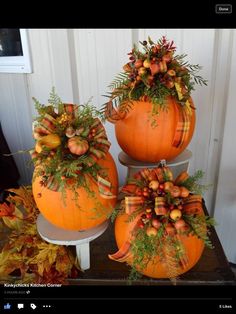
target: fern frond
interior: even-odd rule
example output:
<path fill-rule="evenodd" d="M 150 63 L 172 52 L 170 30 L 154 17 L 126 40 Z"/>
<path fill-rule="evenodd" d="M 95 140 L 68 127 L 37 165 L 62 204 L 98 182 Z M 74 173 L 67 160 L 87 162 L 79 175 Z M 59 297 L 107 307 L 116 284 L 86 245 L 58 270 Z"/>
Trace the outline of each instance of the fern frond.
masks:
<path fill-rule="evenodd" d="M 176 280 L 178 276 L 179 272 L 179 261 L 180 261 L 175 250 L 176 245 L 180 245 L 180 243 L 177 244 L 172 236 L 168 236 L 167 238 L 166 236 L 165 242 L 163 246 L 163 256 L 165 264 L 166 270 L 168 277 Z"/>
<path fill-rule="evenodd" d="M 211 185 L 203 185 L 197 182 L 200 181 L 204 176 L 204 172 L 201 170 L 197 170 L 194 174 L 194 175 L 187 178 L 182 184 L 185 187 L 190 191 L 195 194 L 200 194 L 202 195 L 204 191 L 208 189 Z"/>
<path fill-rule="evenodd" d="M 39 114 L 43 114 L 45 109 L 45 106 L 40 103 L 35 97 L 32 97 L 33 100 L 35 104 L 35 108 Z"/>
<path fill-rule="evenodd" d="M 207 226 L 213 226 L 215 225 L 215 221 L 214 219 L 207 216 L 201 215 L 189 215 L 185 214 L 184 217 L 185 221 L 188 223 L 192 230 L 195 235 L 199 238 L 204 241 L 205 245 L 210 248 L 214 248 L 214 247 L 209 238 L 207 234 Z"/>
<path fill-rule="evenodd" d="M 123 86 L 124 85 L 126 85 L 129 80 L 128 74 L 122 72 L 118 74 L 115 78 L 108 86 L 111 90 L 117 89 Z"/>
<path fill-rule="evenodd" d="M 56 108 L 58 108 L 59 105 L 63 104 L 63 103 L 60 97 L 56 94 L 55 87 L 52 87 L 52 91 L 50 93 L 49 98 L 48 100 L 49 104 L 53 105 Z"/>

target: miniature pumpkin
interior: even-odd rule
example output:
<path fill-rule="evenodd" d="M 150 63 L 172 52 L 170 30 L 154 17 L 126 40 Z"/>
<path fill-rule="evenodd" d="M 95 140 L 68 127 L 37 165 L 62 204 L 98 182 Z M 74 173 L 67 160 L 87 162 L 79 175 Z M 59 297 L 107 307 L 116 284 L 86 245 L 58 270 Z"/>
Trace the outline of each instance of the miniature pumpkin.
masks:
<path fill-rule="evenodd" d="M 186 272 L 196 265 L 202 254 L 204 247 L 204 242 L 200 239 L 193 235 L 178 235 L 179 239 L 182 243 L 185 249 L 186 254 L 188 262 L 185 267 L 179 267 L 177 276 Z M 130 232 L 132 232 L 134 225 L 137 221 L 137 220 L 130 221 L 128 214 L 117 215 L 119 216 L 116 218 L 115 227 L 115 236 L 118 248 L 120 248 L 129 236 Z M 161 262 L 159 257 L 155 257 L 154 260 L 148 263 L 146 268 L 139 271 L 143 274 L 149 277 L 154 278 L 169 278 L 169 275 L 165 266 L 166 265 Z M 132 266 L 132 255 L 127 259 L 127 263 Z"/>
<path fill-rule="evenodd" d="M 78 155 L 82 155 L 86 153 L 89 148 L 88 142 L 86 140 L 82 139 L 78 136 L 74 136 L 68 140 L 68 147 L 71 153 Z"/>
<path fill-rule="evenodd" d="M 41 177 L 36 177 L 32 185 L 34 198 L 39 209 L 45 218 L 53 224 L 64 229 L 71 230 L 84 230 L 92 228 L 104 222 L 115 206 L 116 201 L 116 197 L 110 199 L 108 198 L 103 198 L 100 193 L 96 182 L 87 177 L 89 189 L 94 193 L 94 197 L 89 196 L 85 189 L 81 187 L 77 189 L 78 197 L 76 201 L 74 200 L 75 196 L 73 191 L 69 189 L 65 190 L 66 196 L 64 203 L 62 199 L 62 193 L 58 191 L 53 191 L 40 185 Z M 96 163 L 100 166 L 106 169 L 108 173 L 108 178 L 112 185 L 111 191 L 113 195 L 117 196 L 118 179 L 116 167 L 112 157 L 108 152 L 105 159 L 101 159 Z"/>
<path fill-rule="evenodd" d="M 186 132 L 184 131 L 180 145 L 175 145 L 175 139 L 181 131 L 180 128 L 180 122 L 179 117 L 182 113 L 182 108 L 173 97 L 168 97 L 167 100 L 166 109 L 160 110 L 159 111 L 158 115 L 151 117 L 156 123 L 155 127 L 151 125 L 150 118 L 153 104 L 151 102 L 139 101 L 132 101 L 133 104 L 129 111 L 124 118 L 116 121 L 115 126 L 115 132 L 118 143 L 124 152 L 134 159 L 136 160 L 148 162 L 156 162 L 162 159 L 171 160 L 180 154 L 187 146 L 192 138 L 195 126 L 195 112 L 192 108 L 190 109 L 191 113 L 189 116 L 189 128 Z"/>

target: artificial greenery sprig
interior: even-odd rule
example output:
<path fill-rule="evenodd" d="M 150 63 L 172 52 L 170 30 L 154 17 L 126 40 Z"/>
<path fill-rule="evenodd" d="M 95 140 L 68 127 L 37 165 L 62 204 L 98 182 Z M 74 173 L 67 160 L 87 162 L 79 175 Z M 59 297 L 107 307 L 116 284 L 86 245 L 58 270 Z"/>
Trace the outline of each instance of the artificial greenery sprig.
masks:
<path fill-rule="evenodd" d="M 65 188 L 72 189 L 76 193 L 77 188 L 83 187 L 88 193 L 91 197 L 93 194 L 87 181 L 87 175 L 96 182 L 99 175 L 107 180 L 107 169 L 103 169 L 98 163 L 99 159 L 104 157 L 109 149 L 110 143 L 107 138 L 105 130 L 100 120 L 101 114 L 94 106 L 90 104 L 90 100 L 85 104 L 81 105 L 71 104 L 65 104 L 56 93 L 53 87 L 47 105 L 41 104 L 37 99 L 33 98 L 38 115 L 35 119 L 33 127 L 33 135 L 36 141 L 35 150 L 31 151 L 32 161 L 36 167 L 33 178 L 40 177 L 40 185 L 56 191 L 61 191 L 64 200 L 66 195 Z"/>

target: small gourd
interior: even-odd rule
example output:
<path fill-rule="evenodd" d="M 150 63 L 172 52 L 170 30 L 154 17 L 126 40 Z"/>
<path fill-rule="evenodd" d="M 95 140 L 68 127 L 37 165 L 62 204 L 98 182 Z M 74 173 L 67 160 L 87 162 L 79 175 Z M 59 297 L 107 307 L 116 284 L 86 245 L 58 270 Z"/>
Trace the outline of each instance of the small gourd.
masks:
<path fill-rule="evenodd" d="M 35 150 L 37 153 L 41 153 L 43 151 L 43 147 L 46 147 L 50 149 L 54 149 L 58 147 L 61 143 L 61 141 L 60 137 L 56 134 L 50 134 L 45 136 L 44 136 L 39 140 L 36 143 Z"/>

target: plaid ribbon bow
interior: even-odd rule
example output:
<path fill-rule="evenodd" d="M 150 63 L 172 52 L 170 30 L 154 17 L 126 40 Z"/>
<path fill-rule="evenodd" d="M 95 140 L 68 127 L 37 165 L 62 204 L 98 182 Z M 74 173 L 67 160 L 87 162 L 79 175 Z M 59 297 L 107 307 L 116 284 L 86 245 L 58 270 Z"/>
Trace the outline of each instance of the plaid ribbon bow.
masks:
<path fill-rule="evenodd" d="M 128 223 L 130 224 L 129 233 L 126 240 L 116 253 L 108 255 L 110 259 L 120 262 L 127 262 L 132 257 L 131 250 L 131 244 L 137 230 L 141 221 L 141 217 L 144 211 L 140 211 L 136 216 L 134 220 Z M 197 214 L 202 208 L 202 199 L 201 195 L 192 195 L 184 199 L 183 211 L 188 214 Z M 144 199 L 139 196 L 126 196 L 125 199 L 125 213 L 130 216 L 133 213 L 139 209 L 141 209 L 144 204 Z M 155 197 L 155 206 L 154 210 L 158 216 L 164 209 L 164 211 L 168 210 L 168 206 L 166 202 L 164 197 Z M 139 172 L 136 177 L 137 178 L 146 180 L 148 176 L 154 173 L 152 172 L 156 170 L 155 168 L 151 170 L 145 169 Z M 187 268 L 189 265 L 188 257 L 185 253 L 180 260 L 182 268 Z M 128 190 L 128 192 L 135 191 L 134 184 L 130 185 L 127 185 L 127 190 L 125 185 L 122 190 L 124 191 Z M 177 240 L 181 242 L 180 234 L 176 234 L 175 236 Z M 161 174 L 158 172 L 159 176 Z"/>
<path fill-rule="evenodd" d="M 185 107 L 175 103 L 176 104 L 174 104 L 177 116 L 177 123 L 174 136 L 173 142 L 173 146 L 177 148 L 181 147 L 184 143 L 189 134 L 190 128 L 190 118 L 188 110 Z"/>
<path fill-rule="evenodd" d="M 192 114 L 192 109 L 194 109 L 193 105 L 191 105 L 188 99 L 183 107 L 175 102 L 174 103 L 175 109 L 177 117 L 177 122 L 173 141 L 172 145 L 177 148 L 181 147 L 184 143 L 186 139 L 188 136 L 190 129 L 190 125 L 191 121 L 190 118 Z M 178 95 L 178 99 L 181 101 L 183 98 L 182 90 L 180 84 L 176 83 L 175 82 L 175 87 Z"/>
<path fill-rule="evenodd" d="M 84 135 L 89 135 L 90 130 L 94 130 L 94 135 L 93 140 L 90 144 L 86 161 L 86 165 L 89 167 L 93 166 L 100 159 L 106 156 L 111 144 L 108 140 L 105 129 L 101 122 L 98 118 L 95 118 L 93 124 L 89 128 L 84 131 Z M 55 133 L 56 127 L 56 120 L 50 113 L 45 113 L 45 114 L 42 120 L 36 124 L 33 125 L 33 135 L 36 140 L 42 139 L 43 136 Z M 98 187 L 100 194 L 103 198 L 115 198 L 116 196 L 112 194 L 111 189 L 111 183 L 107 180 L 99 175 L 98 174 L 97 180 Z M 68 104 L 60 104 L 58 110 L 58 115 L 62 115 L 63 113 L 67 113 L 73 120 L 79 116 L 78 109 L 78 105 Z M 53 191 L 60 191 L 60 186 L 57 180 L 52 175 L 47 182 L 47 188 Z M 37 157 L 38 153 L 33 149 L 30 153 L 32 158 Z M 57 115 L 55 111 L 53 115 Z"/>
<path fill-rule="evenodd" d="M 91 126 L 90 129 L 94 129 L 95 131 L 94 141 L 91 143 L 87 160 L 87 165 L 90 167 L 95 164 L 98 160 L 104 157 L 107 153 L 110 147 L 111 143 L 108 141 L 105 129 L 101 122 L 97 117 L 94 122 Z"/>
<path fill-rule="evenodd" d="M 124 243 L 116 253 L 108 255 L 110 259 L 120 262 L 124 262 L 128 260 L 131 256 L 131 251 L 130 249 L 131 243 L 133 239 L 135 231 L 137 230 L 141 221 L 141 218 L 142 212 L 139 212 L 132 222 L 130 222 L 131 226 L 130 231 L 128 237 Z M 144 203 L 144 199 L 142 197 L 136 196 L 127 196 L 129 197 L 125 197 L 125 214 L 130 215 L 139 209 L 141 208 Z"/>
<path fill-rule="evenodd" d="M 184 199 L 183 210 L 188 214 L 198 214 L 202 209 L 202 196 L 200 195 L 190 195 L 190 196 Z"/>
<path fill-rule="evenodd" d="M 112 194 L 113 193 L 111 191 L 112 187 L 111 183 L 107 180 L 98 175 L 97 180 L 97 181 L 99 192 L 101 196 L 102 197 L 106 199 L 112 199 L 116 198 L 116 195 Z"/>

